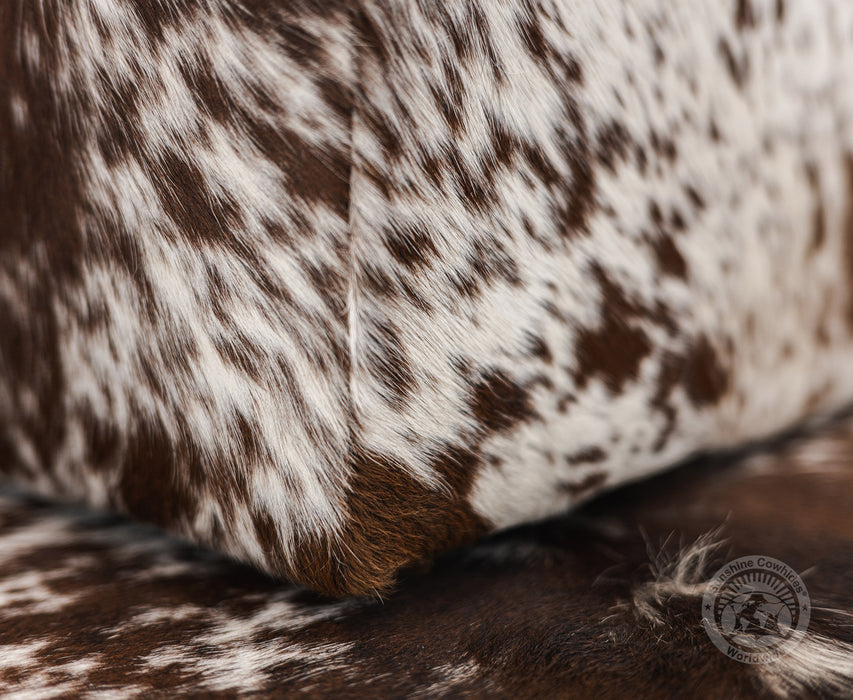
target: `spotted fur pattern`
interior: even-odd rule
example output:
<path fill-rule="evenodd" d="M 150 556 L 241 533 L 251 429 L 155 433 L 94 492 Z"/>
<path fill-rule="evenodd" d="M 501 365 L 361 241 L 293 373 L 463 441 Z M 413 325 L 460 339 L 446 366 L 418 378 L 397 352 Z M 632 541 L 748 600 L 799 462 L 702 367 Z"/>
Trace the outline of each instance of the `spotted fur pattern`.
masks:
<path fill-rule="evenodd" d="M 853 498 L 853 419 L 832 429 L 737 460 L 716 459 L 694 464 L 614 494 L 567 517 L 504 534 L 439 562 L 431 571 L 404 579 L 388 600 L 328 600 L 126 521 L 32 501 L 7 492 L 0 499 L 0 693 L 4 698 L 105 697 L 411 697 L 415 698 L 670 697 L 846 697 L 853 682 L 853 568 L 853 519 L 848 506 Z M 796 650 L 773 665 L 751 666 L 732 661 L 714 647 L 700 623 L 703 583 L 724 561 L 758 551 L 781 559 L 803 574 L 813 605 L 809 633 Z"/>
<path fill-rule="evenodd" d="M 10 0 L 0 13 L 0 470 L 40 491 L 111 506 L 331 595 L 382 592 L 400 568 L 503 527 L 553 514 L 598 492 L 671 464 L 700 449 L 725 447 L 772 433 L 853 399 L 853 205 L 853 5 L 846 0 L 737 0 L 725 4 L 650 0 L 332 1 Z"/>

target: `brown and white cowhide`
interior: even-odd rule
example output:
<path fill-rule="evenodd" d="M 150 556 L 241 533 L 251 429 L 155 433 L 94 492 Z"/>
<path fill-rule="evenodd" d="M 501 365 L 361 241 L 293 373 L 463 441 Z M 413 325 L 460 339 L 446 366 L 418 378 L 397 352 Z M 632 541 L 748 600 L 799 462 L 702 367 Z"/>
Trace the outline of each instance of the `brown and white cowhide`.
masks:
<path fill-rule="evenodd" d="M 331 595 L 379 593 L 392 586 L 397 570 L 494 530 L 558 513 L 600 490 L 669 466 L 701 448 L 730 446 L 767 435 L 853 400 L 853 2 L 846 0 L 1 0 L 0 5 L 0 472 L 42 493 L 78 498 L 125 512 Z M 124 561 L 127 526 L 69 534 Z M 166 651 L 139 666 L 116 664 L 119 673 L 182 662 Z M 210 668 L 191 664 L 199 678 L 216 676 L 218 657 L 210 650 Z M 182 623 L 151 620 L 149 628 L 153 639 Z M 245 664 L 264 664 L 266 643 L 260 643 Z M 91 637 L 119 640 L 116 621 Z M 452 654 L 447 678 L 467 683 Z M 321 643 L 332 666 L 345 648 Z M 90 602 L 109 611 L 93 584 Z M 172 557 L 142 549 L 140 558 Z M 56 542 L 54 564 L 67 560 Z"/>
<path fill-rule="evenodd" d="M 510 532 L 440 560 L 430 571 L 405 577 L 387 599 L 329 600 L 127 521 L 5 494 L 0 501 L 0 693 L 4 698 L 105 697 L 313 697 L 650 698 L 845 697 L 853 684 L 853 418 L 741 457 L 706 459 L 592 503 L 575 515 Z M 772 665 L 750 666 L 731 660 L 713 646 L 701 624 L 701 595 L 709 575 L 724 561 L 751 552 L 780 558 L 802 574 L 814 605 L 808 635 L 795 650 Z"/>

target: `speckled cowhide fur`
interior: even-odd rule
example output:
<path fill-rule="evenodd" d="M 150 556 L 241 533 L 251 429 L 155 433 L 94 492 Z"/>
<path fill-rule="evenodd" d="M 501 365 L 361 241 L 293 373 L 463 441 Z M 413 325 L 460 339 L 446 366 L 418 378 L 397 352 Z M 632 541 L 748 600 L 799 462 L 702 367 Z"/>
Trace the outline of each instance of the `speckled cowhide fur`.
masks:
<path fill-rule="evenodd" d="M 39 491 L 110 506 L 330 595 L 384 592 L 400 569 L 496 529 L 556 513 L 602 490 L 670 465 L 692 453 L 757 439 L 853 400 L 853 9 L 850 0 L 549 0 L 197 0 L 3 0 L 0 9 L 0 471 Z"/>

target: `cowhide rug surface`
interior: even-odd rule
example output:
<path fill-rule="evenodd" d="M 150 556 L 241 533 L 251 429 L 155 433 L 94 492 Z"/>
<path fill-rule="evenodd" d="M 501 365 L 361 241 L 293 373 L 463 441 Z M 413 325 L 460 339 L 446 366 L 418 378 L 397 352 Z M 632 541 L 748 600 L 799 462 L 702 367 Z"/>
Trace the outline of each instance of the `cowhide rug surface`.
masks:
<path fill-rule="evenodd" d="M 708 697 L 845 696 L 853 685 L 853 421 L 850 417 L 739 454 L 700 460 L 650 481 L 615 492 L 565 518 L 510 532 L 441 559 L 430 571 L 410 572 L 385 599 L 331 601 L 123 519 L 38 501 L 6 490 L 0 498 L 0 693 L 10 698 L 227 696 L 408 697 Z M 768 666 L 737 663 L 716 649 L 701 624 L 701 597 L 709 577 L 722 563 L 746 554 L 762 554 L 782 560 L 803 575 L 813 606 L 807 637 L 792 651 Z"/>

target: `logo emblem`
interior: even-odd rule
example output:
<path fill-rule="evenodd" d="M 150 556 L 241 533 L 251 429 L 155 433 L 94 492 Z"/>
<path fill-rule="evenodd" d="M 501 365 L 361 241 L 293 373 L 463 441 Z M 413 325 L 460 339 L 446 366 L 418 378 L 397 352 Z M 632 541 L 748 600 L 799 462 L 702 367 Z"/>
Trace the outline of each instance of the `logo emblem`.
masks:
<path fill-rule="evenodd" d="M 703 597 L 702 608 L 703 625 L 717 648 L 731 658 L 743 663 L 765 663 L 786 653 L 801 640 L 807 629 L 810 616 L 810 599 L 802 579 L 793 569 L 779 560 L 761 555 L 750 555 L 733 560 L 718 570 L 710 582 Z"/>

